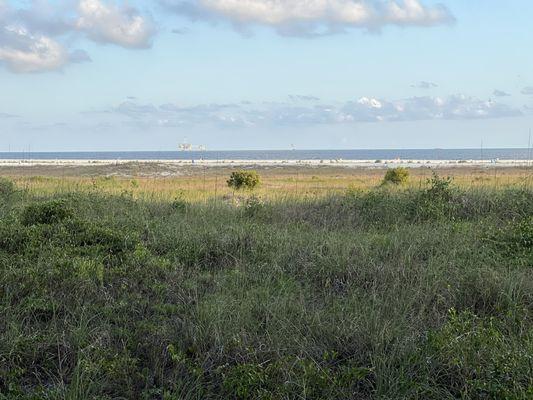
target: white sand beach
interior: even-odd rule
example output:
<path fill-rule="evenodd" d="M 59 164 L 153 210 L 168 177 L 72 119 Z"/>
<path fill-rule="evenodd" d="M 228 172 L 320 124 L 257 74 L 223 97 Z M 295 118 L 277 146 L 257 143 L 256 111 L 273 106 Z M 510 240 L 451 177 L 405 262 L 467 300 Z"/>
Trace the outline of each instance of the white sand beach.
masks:
<path fill-rule="evenodd" d="M 413 168 L 427 167 L 432 168 L 477 167 L 525 167 L 533 165 L 533 161 L 513 159 L 515 160 L 414 160 L 391 159 L 387 160 L 346 160 L 342 159 L 304 160 L 220 160 L 167 160 L 145 160 L 109 159 L 105 160 L 63 159 L 0 159 L 0 167 L 9 167 L 54 166 L 58 167 L 122 165 L 129 164 L 154 164 L 175 166 L 229 167 L 233 166 L 238 167 L 252 166 L 269 167 L 280 167 L 285 166 L 296 167 L 300 166 L 311 167 L 330 166 L 352 168 L 368 168 L 379 169 L 399 166 Z"/>

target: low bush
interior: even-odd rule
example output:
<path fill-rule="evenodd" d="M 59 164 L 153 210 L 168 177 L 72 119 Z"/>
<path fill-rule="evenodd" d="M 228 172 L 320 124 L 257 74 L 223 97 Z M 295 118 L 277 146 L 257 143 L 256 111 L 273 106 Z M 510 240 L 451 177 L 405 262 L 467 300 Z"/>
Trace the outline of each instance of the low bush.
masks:
<path fill-rule="evenodd" d="M 400 167 L 396 168 L 388 169 L 381 184 L 392 184 L 399 185 L 406 184 L 409 179 L 409 171 L 407 168 Z"/>
<path fill-rule="evenodd" d="M 134 250 L 137 242 L 136 234 L 128 234 L 127 231 L 115 229 L 90 222 L 83 222 L 81 223 L 71 224 L 70 227 L 75 245 L 79 247 L 95 247 L 102 250 L 106 253 L 114 255 Z"/>
<path fill-rule="evenodd" d="M 411 209 L 412 217 L 416 220 L 441 220 L 446 218 L 451 219 L 455 219 L 456 204 L 454 204 L 454 191 L 451 178 L 442 178 L 435 173 L 433 173 L 432 177 L 427 180 L 427 188 L 414 193 Z"/>
<path fill-rule="evenodd" d="M 260 184 L 260 179 L 259 174 L 255 171 L 240 170 L 232 172 L 226 184 L 231 188 L 235 190 L 239 190 L 243 189 L 252 190 Z"/>
<path fill-rule="evenodd" d="M 31 204 L 25 207 L 21 215 L 21 223 L 26 226 L 30 226 L 40 224 L 53 224 L 74 216 L 73 210 L 65 199 L 59 199 L 57 200 L 52 200 Z"/>

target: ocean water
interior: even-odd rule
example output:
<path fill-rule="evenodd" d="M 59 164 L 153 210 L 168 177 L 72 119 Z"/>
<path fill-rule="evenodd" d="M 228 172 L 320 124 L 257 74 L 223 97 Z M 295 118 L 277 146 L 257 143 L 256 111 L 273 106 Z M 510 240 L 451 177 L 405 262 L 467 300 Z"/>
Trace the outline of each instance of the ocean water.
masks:
<path fill-rule="evenodd" d="M 392 159 L 439 160 L 490 160 L 494 159 L 509 160 L 526 160 L 533 157 L 531 149 L 524 148 L 510 149 L 405 149 L 371 150 L 253 150 L 223 151 L 148 151 L 88 152 L 0 152 L 0 159 L 79 160 L 225 160 L 330 160 L 334 159 L 351 160 L 388 160 Z"/>

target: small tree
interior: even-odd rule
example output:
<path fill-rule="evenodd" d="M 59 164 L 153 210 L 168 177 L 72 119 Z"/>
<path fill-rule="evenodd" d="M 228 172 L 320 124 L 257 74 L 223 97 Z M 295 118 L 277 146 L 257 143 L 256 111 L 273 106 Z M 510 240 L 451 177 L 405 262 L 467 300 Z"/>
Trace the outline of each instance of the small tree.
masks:
<path fill-rule="evenodd" d="M 240 170 L 232 172 L 229 179 L 228 178 L 227 184 L 231 189 L 238 190 L 245 189 L 252 190 L 259 185 L 260 181 L 260 177 L 256 171 L 250 171 Z"/>
<path fill-rule="evenodd" d="M 409 176 L 409 171 L 407 168 L 399 167 L 397 168 L 389 169 L 386 173 L 384 178 L 382 184 L 386 184 L 390 183 L 392 184 L 399 185 L 407 183 Z"/>

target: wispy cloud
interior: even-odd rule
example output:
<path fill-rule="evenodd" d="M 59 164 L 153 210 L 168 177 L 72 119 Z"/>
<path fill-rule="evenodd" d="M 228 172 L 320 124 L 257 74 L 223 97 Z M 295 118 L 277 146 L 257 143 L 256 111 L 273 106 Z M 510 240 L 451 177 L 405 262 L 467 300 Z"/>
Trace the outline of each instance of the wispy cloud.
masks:
<path fill-rule="evenodd" d="M 526 87 L 520 92 L 524 95 L 533 95 L 533 87 L 529 86 L 530 87 Z"/>
<path fill-rule="evenodd" d="M 438 87 L 439 86 L 435 83 L 426 81 L 421 81 L 416 84 L 410 86 L 418 89 L 429 89 Z"/>
<path fill-rule="evenodd" d="M 184 35 L 188 33 L 189 33 L 189 29 L 185 28 L 175 28 L 171 30 L 171 33 L 178 35 Z"/>
<path fill-rule="evenodd" d="M 289 99 L 294 102 L 315 102 L 320 101 L 320 98 L 316 97 L 317 96 L 305 95 L 289 95 Z"/>
<path fill-rule="evenodd" d="M 6 113 L 0 112 L 0 119 L 6 119 L 19 118 L 19 116 L 17 115 Z"/>
<path fill-rule="evenodd" d="M 307 102 L 270 102 L 256 103 L 242 102 L 238 104 L 207 104 L 191 106 L 184 106 L 173 104 L 154 105 L 127 101 L 101 112 L 121 117 L 127 117 L 132 125 L 165 127 L 204 125 L 214 125 L 220 127 L 281 126 L 366 123 L 431 120 L 470 120 L 522 116 L 521 110 L 499 102 L 480 100 L 463 94 L 444 97 L 414 97 L 398 100 L 390 100 L 365 97 L 342 103 L 325 104 L 317 101 Z"/>
<path fill-rule="evenodd" d="M 499 97 L 506 97 L 510 96 L 510 94 L 506 92 L 501 90 L 495 89 L 493 93 L 494 96 Z"/>
<path fill-rule="evenodd" d="M 273 27 L 282 35 L 304 36 L 313 36 L 338 32 L 350 28 L 362 28 L 370 30 L 378 30 L 388 25 L 405 26 L 433 26 L 453 22 L 454 18 L 450 11 L 443 5 L 427 6 L 418 0 L 265 0 L 160 0 L 166 7 L 180 14 L 189 16 L 195 19 L 220 20 L 226 20 L 238 26 L 253 25 L 263 25 Z"/>

